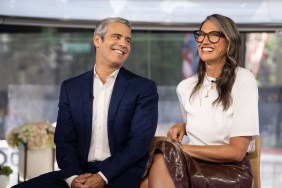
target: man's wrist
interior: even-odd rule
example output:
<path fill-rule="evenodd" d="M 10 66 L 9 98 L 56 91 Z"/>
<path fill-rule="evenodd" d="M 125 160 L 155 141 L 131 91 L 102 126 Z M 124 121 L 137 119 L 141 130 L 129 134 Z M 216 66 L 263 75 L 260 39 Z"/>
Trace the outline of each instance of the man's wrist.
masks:
<path fill-rule="evenodd" d="M 103 180 L 105 184 L 108 184 L 108 180 L 107 179 L 101 171 L 100 171 L 96 174 L 100 175 Z"/>
<path fill-rule="evenodd" d="M 72 180 L 73 182 L 74 178 L 75 178 L 79 175 L 74 175 L 70 177 L 65 179 L 66 182 L 70 188 L 71 188 Z"/>

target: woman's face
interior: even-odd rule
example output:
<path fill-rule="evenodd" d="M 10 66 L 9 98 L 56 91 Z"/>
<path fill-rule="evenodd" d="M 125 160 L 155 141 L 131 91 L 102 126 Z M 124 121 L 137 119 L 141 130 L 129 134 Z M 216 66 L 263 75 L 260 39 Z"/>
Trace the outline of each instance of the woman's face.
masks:
<path fill-rule="evenodd" d="M 212 64 L 225 64 L 227 56 L 227 51 L 228 43 L 226 38 L 222 37 L 221 36 L 218 42 L 214 44 L 210 42 L 207 35 L 206 35 L 202 43 L 198 43 L 198 49 L 199 55 L 202 61 L 203 61 L 207 64 L 211 65 Z M 215 24 L 210 20 L 207 20 L 202 26 L 200 30 L 205 33 L 208 33 L 214 31 L 219 31 L 219 30 Z"/>

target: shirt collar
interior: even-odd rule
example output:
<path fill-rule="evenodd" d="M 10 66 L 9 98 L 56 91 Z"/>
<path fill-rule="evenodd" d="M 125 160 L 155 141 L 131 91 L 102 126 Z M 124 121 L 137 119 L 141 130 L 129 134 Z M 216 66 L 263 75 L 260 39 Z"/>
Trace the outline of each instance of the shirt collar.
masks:
<path fill-rule="evenodd" d="M 111 77 L 114 79 L 116 79 L 116 78 L 118 74 L 120 69 L 118 69 L 116 70 L 109 75 L 108 78 Z M 94 79 L 95 77 L 99 78 L 99 76 L 96 71 L 96 63 L 94 66 Z"/>
<path fill-rule="evenodd" d="M 206 74 L 208 73 L 205 73 L 205 76 L 208 82 L 213 82 L 217 80 L 216 78 L 211 77 Z"/>

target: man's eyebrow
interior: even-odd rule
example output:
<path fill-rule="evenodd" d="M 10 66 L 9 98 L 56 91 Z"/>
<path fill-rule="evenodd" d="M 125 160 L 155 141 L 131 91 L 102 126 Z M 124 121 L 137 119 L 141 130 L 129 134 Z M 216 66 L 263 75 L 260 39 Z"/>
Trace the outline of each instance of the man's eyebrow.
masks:
<path fill-rule="evenodd" d="M 117 33 L 112 33 L 112 35 L 123 36 L 121 34 Z"/>
<path fill-rule="evenodd" d="M 110 35 L 114 36 L 124 36 L 122 34 L 116 33 L 114 33 Z M 127 39 L 132 40 L 131 37 L 124 37 Z"/>

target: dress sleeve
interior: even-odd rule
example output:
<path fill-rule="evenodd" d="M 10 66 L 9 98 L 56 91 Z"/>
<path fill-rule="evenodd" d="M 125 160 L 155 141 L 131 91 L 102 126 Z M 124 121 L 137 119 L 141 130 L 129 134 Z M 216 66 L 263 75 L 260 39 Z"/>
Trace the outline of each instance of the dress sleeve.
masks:
<path fill-rule="evenodd" d="M 187 97 L 185 94 L 184 81 L 183 81 L 179 83 L 176 89 L 177 94 L 180 106 L 180 108 L 184 124 L 185 123 L 187 123 L 187 114 L 185 110 L 185 102 L 184 102 Z"/>
<path fill-rule="evenodd" d="M 257 82 L 251 72 L 239 80 L 234 84 L 234 89 L 232 92 L 234 109 L 233 114 L 233 122 L 231 128 L 230 136 L 232 137 L 237 136 L 252 136 L 259 135 L 259 128 L 258 105 L 258 91 Z"/>

